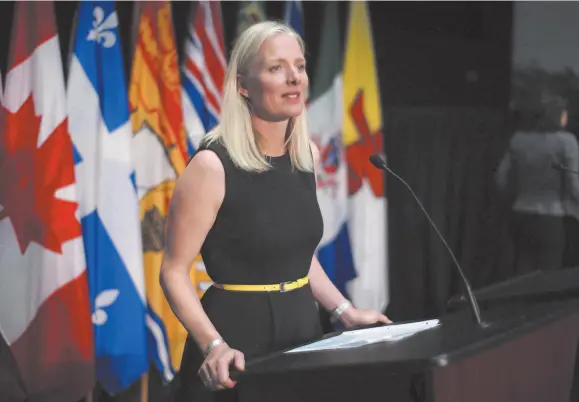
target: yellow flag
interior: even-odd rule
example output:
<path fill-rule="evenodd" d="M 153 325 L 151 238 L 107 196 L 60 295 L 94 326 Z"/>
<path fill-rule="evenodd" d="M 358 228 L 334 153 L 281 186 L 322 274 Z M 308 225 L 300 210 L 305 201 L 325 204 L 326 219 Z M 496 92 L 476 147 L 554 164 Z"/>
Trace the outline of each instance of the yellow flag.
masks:
<path fill-rule="evenodd" d="M 137 189 L 140 200 L 140 213 L 143 242 L 145 281 L 150 316 L 147 321 L 147 325 L 155 342 L 155 361 L 158 369 L 166 380 L 170 381 L 179 367 L 187 333 L 172 311 L 159 285 L 159 275 L 165 243 L 165 221 L 176 180 L 185 168 L 188 157 L 187 145 L 182 113 L 180 78 L 172 22 L 170 2 L 140 2 L 141 12 L 135 49 L 129 92 Z"/>
<path fill-rule="evenodd" d="M 347 146 L 359 140 L 360 134 L 358 128 L 353 120 L 349 110 L 357 96 L 363 96 L 364 112 L 372 133 L 382 128 L 381 107 L 379 93 L 379 87 L 376 70 L 373 41 L 372 37 L 370 21 L 368 17 L 367 5 L 366 1 L 352 1 L 350 5 L 350 15 L 347 35 L 346 52 L 343 77 L 344 83 L 344 96 L 346 111 L 344 125 L 344 140 Z"/>
<path fill-rule="evenodd" d="M 348 169 L 348 188 L 350 208 L 349 225 L 351 244 L 357 276 L 349 285 L 349 292 L 355 304 L 364 307 L 382 310 L 386 305 L 388 299 L 387 256 L 386 244 L 387 234 L 385 186 L 383 173 L 371 165 L 368 159 L 372 154 L 383 153 L 382 121 L 379 83 L 376 70 L 371 24 L 368 13 L 368 5 L 366 1 L 351 1 L 350 8 L 343 78 L 343 139 Z"/>
<path fill-rule="evenodd" d="M 366 1 L 352 1 L 350 5 L 350 15 L 347 36 L 345 60 L 343 76 L 344 90 L 344 115 L 343 140 L 346 151 L 346 155 L 350 170 L 355 176 L 351 178 L 349 186 L 350 194 L 356 193 L 365 180 L 369 181 L 375 196 L 383 196 L 383 180 L 381 172 L 368 164 L 368 157 L 374 153 L 382 152 L 382 129 L 381 106 L 370 21 L 368 17 L 367 5 Z"/>

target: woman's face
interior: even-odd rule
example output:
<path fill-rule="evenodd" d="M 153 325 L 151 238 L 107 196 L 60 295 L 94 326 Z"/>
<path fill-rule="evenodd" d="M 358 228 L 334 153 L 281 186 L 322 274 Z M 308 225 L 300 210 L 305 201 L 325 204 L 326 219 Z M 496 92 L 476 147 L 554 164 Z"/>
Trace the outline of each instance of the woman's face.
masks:
<path fill-rule="evenodd" d="M 306 70 L 304 54 L 296 38 L 289 34 L 282 33 L 271 37 L 265 40 L 249 68 L 247 74 L 241 77 L 240 94 L 248 99 L 253 114 L 266 121 L 282 121 L 299 115 L 304 108 L 306 92 L 309 83 Z"/>

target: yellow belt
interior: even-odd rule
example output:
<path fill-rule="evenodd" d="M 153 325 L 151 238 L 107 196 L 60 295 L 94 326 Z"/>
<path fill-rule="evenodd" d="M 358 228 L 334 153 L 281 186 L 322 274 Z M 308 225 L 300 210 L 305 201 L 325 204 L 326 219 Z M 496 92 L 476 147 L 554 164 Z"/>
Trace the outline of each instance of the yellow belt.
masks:
<path fill-rule="evenodd" d="M 224 284 L 213 284 L 218 288 L 226 290 L 235 291 L 258 292 L 285 292 L 293 290 L 300 288 L 309 283 L 309 279 L 306 275 L 306 277 L 299 279 L 295 281 L 291 281 L 278 284 L 250 285 Z"/>

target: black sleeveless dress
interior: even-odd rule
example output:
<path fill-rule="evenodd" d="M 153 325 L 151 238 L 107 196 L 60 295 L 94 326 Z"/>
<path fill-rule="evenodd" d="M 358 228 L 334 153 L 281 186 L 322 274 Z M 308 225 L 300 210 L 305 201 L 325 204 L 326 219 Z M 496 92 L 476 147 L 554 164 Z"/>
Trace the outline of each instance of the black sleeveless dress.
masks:
<path fill-rule="evenodd" d="M 283 156 L 269 158 L 273 168 L 267 172 L 252 173 L 236 168 L 223 145 L 215 142 L 201 149 L 209 149 L 218 155 L 225 169 L 225 196 L 215 222 L 207 236 L 201 251 L 208 274 L 216 284 L 273 284 L 296 280 L 307 276 L 315 250 L 323 234 L 323 220 L 316 196 L 315 174 L 293 170 L 288 152 Z M 322 336 L 317 307 L 309 284 L 298 289 L 286 292 L 239 292 L 210 287 L 204 295 L 201 302 L 209 318 L 229 346 L 244 353 L 246 361 L 254 357 L 315 340 Z M 175 400 L 179 402 L 217 402 L 238 400 L 236 390 L 208 391 L 202 383 L 197 373 L 204 359 L 194 340 L 188 337 L 184 350 Z"/>

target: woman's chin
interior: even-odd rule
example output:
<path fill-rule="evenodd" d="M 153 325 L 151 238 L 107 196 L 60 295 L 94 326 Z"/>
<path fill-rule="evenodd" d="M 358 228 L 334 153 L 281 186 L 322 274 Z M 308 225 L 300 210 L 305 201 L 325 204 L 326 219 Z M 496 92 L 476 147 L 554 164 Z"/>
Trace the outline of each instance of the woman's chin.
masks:
<path fill-rule="evenodd" d="M 290 107 L 286 108 L 283 112 L 283 114 L 286 118 L 290 118 L 297 117 L 302 113 L 304 109 L 304 105 L 300 105 L 298 106 Z"/>

